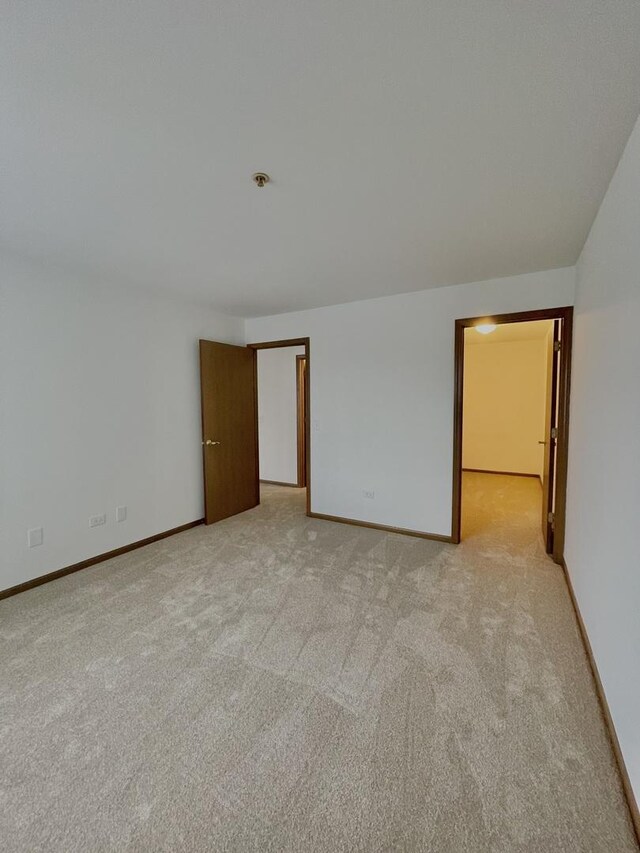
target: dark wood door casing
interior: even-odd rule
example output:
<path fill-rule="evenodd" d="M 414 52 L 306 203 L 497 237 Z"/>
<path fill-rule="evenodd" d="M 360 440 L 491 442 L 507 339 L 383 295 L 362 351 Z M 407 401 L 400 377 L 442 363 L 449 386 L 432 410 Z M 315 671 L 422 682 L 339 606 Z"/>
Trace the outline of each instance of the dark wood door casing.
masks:
<path fill-rule="evenodd" d="M 297 463 L 298 487 L 306 487 L 306 458 L 307 454 L 306 445 L 306 402 L 307 392 L 306 365 L 306 356 L 302 355 L 296 355 L 296 389 L 297 411 Z"/>
<path fill-rule="evenodd" d="M 459 543 L 461 535 L 462 462 L 463 395 L 464 383 L 464 330 L 480 323 L 502 324 L 542 320 L 558 320 L 561 340 L 557 373 L 557 413 L 556 418 L 558 434 L 555 446 L 555 480 L 553 501 L 554 511 L 554 524 L 552 550 L 553 559 L 560 564 L 563 560 L 566 517 L 566 494 L 568 459 L 569 411 L 573 309 L 570 305 L 565 307 L 459 319 L 455 321 L 454 358 L 453 466 L 452 501 L 452 529 L 451 538 L 454 543 Z"/>
<path fill-rule="evenodd" d="M 304 346 L 306 352 L 301 357 L 305 359 L 305 387 L 306 391 L 304 403 L 305 417 L 304 427 L 305 431 L 305 462 L 304 460 L 306 491 L 306 515 L 311 517 L 311 440 L 310 435 L 311 429 L 310 408 L 311 404 L 310 399 L 311 366 L 310 353 L 310 340 L 307 336 L 302 338 L 288 339 L 250 343 L 246 347 L 254 352 L 260 349 L 265 349 L 285 347 L 295 347 Z M 256 405 L 256 437 L 257 435 L 257 403 Z M 256 400 L 257 398 L 257 380 L 256 382 Z M 259 491 L 259 480 L 256 485 Z"/>
<path fill-rule="evenodd" d="M 553 332 L 548 338 L 544 447 L 544 455 L 542 485 L 542 502 L 541 527 L 547 553 L 552 554 L 554 542 L 554 523 L 553 518 L 555 486 L 555 462 L 557 438 L 555 434 L 557 427 L 558 377 L 560 334 L 560 320 L 553 320 Z"/>

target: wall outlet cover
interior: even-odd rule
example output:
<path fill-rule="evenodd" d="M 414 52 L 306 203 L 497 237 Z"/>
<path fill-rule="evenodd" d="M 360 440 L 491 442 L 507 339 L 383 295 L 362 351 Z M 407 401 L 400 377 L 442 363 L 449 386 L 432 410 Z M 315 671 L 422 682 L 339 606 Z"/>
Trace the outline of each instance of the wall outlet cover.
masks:
<path fill-rule="evenodd" d="M 101 514 L 99 515 L 91 516 L 89 520 L 89 525 L 91 528 L 99 526 L 106 524 L 106 514 Z"/>
<path fill-rule="evenodd" d="M 116 521 L 121 522 L 125 521 L 127 517 L 127 506 L 123 505 L 116 508 Z"/>

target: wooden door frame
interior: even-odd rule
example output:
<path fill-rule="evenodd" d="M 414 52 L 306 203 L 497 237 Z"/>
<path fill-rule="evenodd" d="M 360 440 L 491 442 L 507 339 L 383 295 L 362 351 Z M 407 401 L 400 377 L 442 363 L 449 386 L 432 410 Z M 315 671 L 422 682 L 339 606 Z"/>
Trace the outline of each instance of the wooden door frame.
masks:
<path fill-rule="evenodd" d="M 257 375 L 257 351 L 263 349 L 304 346 L 305 350 L 304 356 L 306 360 L 306 377 L 307 393 L 305 403 L 306 424 L 305 429 L 306 451 L 306 516 L 311 515 L 311 463 L 310 396 L 310 341 L 309 337 L 258 342 L 247 344 L 247 347 L 253 350 L 256 361 L 256 377 Z M 256 381 L 256 419 L 258 410 L 258 381 Z M 259 489 L 259 446 L 258 450 L 258 481 L 257 486 Z M 258 431 L 256 423 L 256 440 L 258 443 Z"/>
<path fill-rule="evenodd" d="M 550 387 L 546 387 L 547 398 L 545 404 L 545 426 L 543 464 L 547 461 L 540 480 L 543 491 L 543 525 L 542 529 L 546 553 L 553 553 L 553 546 L 555 542 L 555 523 L 549 523 L 548 514 L 553 508 L 556 485 L 556 473 L 557 439 L 553 438 L 553 429 L 557 421 L 559 392 L 559 368 L 562 353 L 556 350 L 556 342 L 561 342 L 562 323 L 558 318 L 552 321 L 551 347 L 547 346 L 547 358 L 551 358 L 551 364 L 547 366 L 547 384 L 550 378 Z M 550 402 L 549 411 L 550 419 L 546 419 L 546 402 Z M 548 517 L 544 518 L 545 509 Z"/>
<path fill-rule="evenodd" d="M 305 354 L 297 354 L 296 359 L 296 403 L 297 427 L 296 431 L 297 437 L 297 487 L 306 487 L 306 462 L 307 452 L 306 429 L 306 400 L 308 396 L 308 387 L 306 371 L 307 360 Z"/>
<path fill-rule="evenodd" d="M 481 323 L 501 324 L 557 319 L 562 321 L 562 352 L 557 403 L 558 409 L 558 436 L 556 450 L 555 520 L 553 558 L 555 562 L 562 564 L 563 558 L 566 520 L 566 497 L 569 425 L 569 405 L 570 391 L 573 309 L 570 305 L 557 308 L 457 319 L 455 325 L 454 409 L 453 428 L 453 477 L 452 500 L 452 542 L 459 543 L 461 538 L 463 407 L 464 373 L 464 330 Z"/>

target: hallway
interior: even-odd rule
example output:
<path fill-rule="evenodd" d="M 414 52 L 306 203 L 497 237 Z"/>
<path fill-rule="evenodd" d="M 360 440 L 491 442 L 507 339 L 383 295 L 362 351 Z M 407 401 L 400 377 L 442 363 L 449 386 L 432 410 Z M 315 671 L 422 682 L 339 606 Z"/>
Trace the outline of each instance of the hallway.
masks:
<path fill-rule="evenodd" d="M 465 471 L 463 475 L 462 498 L 463 502 L 462 531 L 463 541 L 472 540 L 475 548 L 496 547 L 499 543 L 514 554 L 524 553 L 546 557 L 541 536 L 541 517 L 542 495 L 540 480 L 536 477 L 481 473 Z"/>
<path fill-rule="evenodd" d="M 99 850 L 220 851 L 434 851 L 448 853 L 631 853 L 637 849 L 561 569 L 544 554 L 539 530 L 534 479 L 465 474 L 464 541 L 458 546 L 306 518 L 303 490 L 264 485 L 261 506 L 213 526 L 197 528 L 0 602 L 2 652 L 0 758 L 3 772 L 1 833 L 7 853 Z M 487 523 L 501 505 L 498 525 Z"/>

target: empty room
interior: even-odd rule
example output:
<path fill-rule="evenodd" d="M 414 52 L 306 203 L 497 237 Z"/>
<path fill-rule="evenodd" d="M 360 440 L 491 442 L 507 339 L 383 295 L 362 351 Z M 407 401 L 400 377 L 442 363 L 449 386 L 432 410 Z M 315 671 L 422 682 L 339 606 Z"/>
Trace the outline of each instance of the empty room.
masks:
<path fill-rule="evenodd" d="M 0 850 L 7 853 L 103 853 L 107 851 L 201 851 L 311 853 L 637 853 L 640 849 L 640 239 L 640 4 L 635 0 L 324 2 L 181 2 L 84 3 L 77 0 L 6 0 L 0 32 L 2 163 L 0 170 Z"/>

